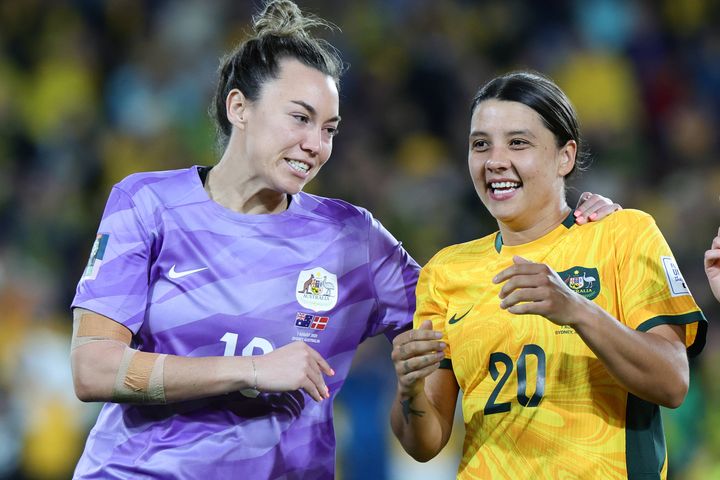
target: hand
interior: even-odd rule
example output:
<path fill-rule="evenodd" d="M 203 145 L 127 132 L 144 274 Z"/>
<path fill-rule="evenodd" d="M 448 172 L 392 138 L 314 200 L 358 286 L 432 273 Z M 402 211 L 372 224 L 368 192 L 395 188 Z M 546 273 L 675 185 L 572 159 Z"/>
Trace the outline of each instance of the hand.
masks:
<path fill-rule="evenodd" d="M 713 240 L 711 245 L 711 249 L 706 251 L 704 257 L 704 262 L 705 272 L 708 278 L 710 287 L 716 299 L 720 302 L 720 228 L 718 234 Z"/>
<path fill-rule="evenodd" d="M 598 221 L 615 212 L 622 209 L 620 205 L 612 202 L 612 200 L 598 194 L 594 194 L 590 192 L 583 192 L 580 197 L 574 214 L 576 218 L 576 223 L 579 225 L 594 221 Z"/>
<path fill-rule="evenodd" d="M 284 346 L 267 354 L 254 357 L 257 380 L 257 390 L 265 392 L 282 392 L 302 389 L 315 400 L 319 402 L 324 398 L 330 398 L 330 393 L 322 375 L 334 376 L 335 372 L 318 352 L 300 340 Z"/>
<path fill-rule="evenodd" d="M 492 281 L 497 284 L 505 282 L 500 291 L 501 307 L 514 314 L 533 314 L 540 315 L 558 325 L 573 325 L 577 320 L 580 311 L 587 300 L 569 288 L 554 270 L 545 264 L 531 262 L 519 256 L 513 256 L 513 265 L 500 272 Z"/>
<path fill-rule="evenodd" d="M 438 368 L 441 360 L 445 357 L 443 350 L 447 347 L 445 343 L 440 341 L 443 333 L 432 330 L 432 323 L 429 319 L 421 324 L 420 328 L 411 330 L 398 335 L 393 341 L 393 348 L 391 356 L 394 364 L 398 379 L 398 386 L 401 398 L 405 399 L 417 396 L 424 389 L 424 379 Z"/>

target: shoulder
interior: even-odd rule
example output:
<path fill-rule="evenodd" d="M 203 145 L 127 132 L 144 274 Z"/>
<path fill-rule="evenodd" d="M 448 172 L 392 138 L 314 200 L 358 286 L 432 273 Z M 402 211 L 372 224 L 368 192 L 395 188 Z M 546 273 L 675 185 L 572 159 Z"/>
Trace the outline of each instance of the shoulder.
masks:
<path fill-rule="evenodd" d="M 426 265 L 426 267 L 434 268 L 447 266 L 468 261 L 476 262 L 480 258 L 496 254 L 495 245 L 495 241 L 498 231 L 489 235 L 463 243 L 451 245 L 444 248 L 434 255 Z"/>
<path fill-rule="evenodd" d="M 606 234 L 616 238 L 621 238 L 630 235 L 635 235 L 639 232 L 648 229 L 657 228 L 654 218 L 649 214 L 643 211 L 634 209 L 623 209 L 612 214 L 600 221 L 587 224 L 577 229 L 578 233 L 592 236 L 599 234 Z"/>
<path fill-rule="evenodd" d="M 366 226 L 372 224 L 375 220 L 371 213 L 367 210 L 363 208 L 352 204 L 344 200 L 324 197 L 303 192 L 293 196 L 293 201 L 297 203 L 303 214 L 313 217 L 318 220 L 347 225 Z"/>
<path fill-rule="evenodd" d="M 167 206 L 180 203 L 196 194 L 202 187 L 197 171 L 197 167 L 193 166 L 188 168 L 175 170 L 142 172 L 131 174 L 116 184 L 113 189 L 121 191 L 131 198 L 136 205 L 146 205 L 150 204 Z"/>
<path fill-rule="evenodd" d="M 649 214 L 643 211 L 634 209 L 624 209 L 618 211 L 606 218 L 617 224 L 632 224 L 637 222 L 646 223 L 655 223 L 654 218 Z"/>

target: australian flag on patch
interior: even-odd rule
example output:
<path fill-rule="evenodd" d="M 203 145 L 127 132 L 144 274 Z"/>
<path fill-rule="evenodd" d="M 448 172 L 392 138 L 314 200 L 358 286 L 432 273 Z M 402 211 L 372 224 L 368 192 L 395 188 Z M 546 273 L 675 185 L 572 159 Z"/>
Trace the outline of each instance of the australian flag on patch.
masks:
<path fill-rule="evenodd" d="M 316 330 L 323 330 L 325 329 L 329 319 L 329 317 L 323 317 L 310 314 L 302 312 L 298 312 L 296 316 L 296 320 L 295 325 L 298 327 L 315 329 Z"/>

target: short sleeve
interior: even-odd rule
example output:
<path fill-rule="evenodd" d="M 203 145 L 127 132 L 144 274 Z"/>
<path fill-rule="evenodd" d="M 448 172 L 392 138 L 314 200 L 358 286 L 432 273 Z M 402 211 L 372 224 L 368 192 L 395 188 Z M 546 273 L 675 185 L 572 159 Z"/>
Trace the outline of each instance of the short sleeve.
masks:
<path fill-rule="evenodd" d="M 81 307 L 108 317 L 124 325 L 136 334 L 142 323 L 147 303 L 151 238 L 141 214 L 130 196 L 121 189 L 114 187 L 108 199 L 90 256 L 88 263 L 78 284 L 72 307 Z"/>
<path fill-rule="evenodd" d="M 692 296 L 688 287 L 683 278 L 668 244 L 651 216 L 640 212 L 633 212 L 635 217 L 625 223 L 626 227 L 617 229 L 618 278 L 621 292 L 620 298 L 624 321 L 631 328 L 641 331 L 647 331 L 658 325 L 664 324 L 685 325 L 686 343 L 690 356 L 699 353 L 704 346 L 707 321 Z"/>
<path fill-rule="evenodd" d="M 443 283 L 439 277 L 440 270 L 432 260 L 421 270 L 416 291 L 417 305 L 414 317 L 414 328 L 418 328 L 425 320 L 432 320 L 432 329 L 443 333 L 442 341 L 446 343 L 445 357 L 440 367 L 449 367 L 452 355 L 447 333 L 445 328 L 446 324 L 447 301 L 438 291 L 437 287 Z"/>
<path fill-rule="evenodd" d="M 413 314 L 415 307 L 415 289 L 420 267 L 395 238 L 376 220 L 372 218 L 369 230 L 369 269 L 370 281 L 376 301 L 376 312 L 375 321 L 371 323 L 365 337 L 377 335 L 383 333 L 391 340 L 400 333 L 411 328 Z"/>

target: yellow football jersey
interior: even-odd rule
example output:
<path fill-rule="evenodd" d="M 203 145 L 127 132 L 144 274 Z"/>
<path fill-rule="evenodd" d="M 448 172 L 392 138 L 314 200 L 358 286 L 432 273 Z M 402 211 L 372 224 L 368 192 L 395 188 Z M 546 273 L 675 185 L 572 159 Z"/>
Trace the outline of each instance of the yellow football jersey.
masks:
<path fill-rule="evenodd" d="M 660 324 L 684 325 L 689 355 L 697 354 L 704 345 L 707 323 L 685 284 L 665 240 L 650 216 L 637 210 L 622 210 L 597 223 L 577 227 L 572 214 L 552 232 L 533 242 L 518 246 L 504 246 L 499 233 L 441 250 L 422 270 L 417 289 L 416 327 L 426 319 L 432 319 L 434 329 L 442 331 L 448 346 L 443 366 L 452 369 L 463 392 L 462 408 L 466 431 L 458 479 L 665 479 L 667 466 L 664 436 L 658 406 L 634 397 L 610 376 L 608 371 L 572 328 L 555 324 L 541 316 L 512 314 L 500 308 L 500 285 L 492 284 L 492 277 L 511 265 L 514 254 L 552 267 L 571 289 L 591 300 L 628 327 L 644 332 Z"/>

